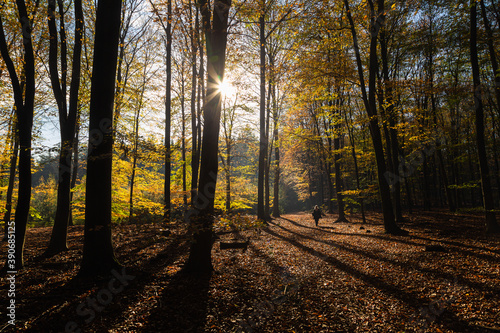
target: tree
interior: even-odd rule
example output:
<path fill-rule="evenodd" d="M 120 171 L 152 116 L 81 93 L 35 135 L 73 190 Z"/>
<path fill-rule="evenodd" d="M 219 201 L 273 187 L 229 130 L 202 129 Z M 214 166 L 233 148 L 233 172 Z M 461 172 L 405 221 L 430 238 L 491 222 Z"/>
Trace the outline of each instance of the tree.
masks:
<path fill-rule="evenodd" d="M 197 59 L 199 39 L 199 12 L 196 6 L 196 18 L 193 20 L 191 0 L 189 0 L 189 6 L 190 30 L 191 52 L 191 65 L 192 69 L 191 86 L 191 121 L 192 135 L 191 142 L 192 140 L 191 173 L 191 203 L 193 203 L 195 199 L 197 190 L 199 163 L 199 157 L 200 153 L 199 149 L 198 132 L 201 131 L 201 124 L 198 117 L 197 106 L 200 102 L 197 98 L 198 86 L 198 82 Z M 204 79 L 201 75 L 201 68 L 200 71 L 200 81 Z"/>
<path fill-rule="evenodd" d="M 259 34 L 260 56 L 260 103 L 259 101 L 260 109 L 259 117 L 260 131 L 259 129 L 260 137 L 258 181 L 258 192 L 257 213 L 257 217 L 262 220 L 267 220 L 266 209 L 264 199 L 264 192 L 265 170 L 268 146 L 268 139 L 266 131 L 266 103 L 265 105 L 266 97 L 266 32 L 265 27 L 266 5 L 266 1 L 262 0 L 259 19 Z"/>
<path fill-rule="evenodd" d="M 170 221 L 171 205 L 171 192 L 170 188 L 171 176 L 171 148 L 170 144 L 171 130 L 171 93 L 172 85 L 171 81 L 172 73 L 172 0 L 167 0 L 167 19 L 166 17 L 167 24 L 165 25 L 164 21 L 154 3 L 152 0 L 150 0 L 153 10 L 165 33 L 164 41 L 165 47 L 166 78 L 165 87 L 165 97 L 164 101 L 165 109 L 165 122 L 164 145 L 165 152 L 164 153 L 165 173 L 164 188 L 164 221 Z"/>
<path fill-rule="evenodd" d="M 205 123 L 202 142 L 200 172 L 198 190 L 194 207 L 195 212 L 191 212 L 190 228 L 193 235 L 193 240 L 185 267 L 186 271 L 208 272 L 213 270 L 211 259 L 213 219 L 215 193 L 218 167 L 218 142 L 220 125 L 221 95 L 220 86 L 224 79 L 225 59 L 229 12 L 231 5 L 231 0 L 214 0 L 213 10 L 207 0 L 199 0 L 200 11 L 202 18 L 202 25 L 205 36 L 207 55 L 207 66 L 208 76 L 207 80 L 206 103 L 204 110 L 204 117 Z"/>
<path fill-rule="evenodd" d="M 388 157 L 388 164 L 394 175 L 399 168 L 399 149 L 398 136 L 396 128 L 396 118 L 397 118 L 394 98 L 393 85 L 389 75 L 389 54 L 388 43 L 389 39 L 387 26 L 383 24 L 380 30 L 380 43 L 382 66 L 383 87 L 379 87 L 381 99 L 380 107 L 386 118 L 390 129 L 384 124 L 384 128 L 388 134 L 386 137 Z M 397 180 L 393 185 L 394 210 L 396 222 L 403 222 L 401 202 L 401 183 Z M 385 11 L 384 1 L 379 1 L 379 5 L 381 11 Z"/>
<path fill-rule="evenodd" d="M 59 119 L 61 142 L 59 160 L 57 202 L 57 207 L 51 239 L 45 255 L 51 256 L 67 249 L 67 229 L 70 217 L 70 206 L 71 173 L 73 154 L 77 155 L 79 151 L 74 151 L 74 146 L 78 114 L 79 94 L 81 70 L 81 59 L 83 38 L 84 18 L 81 0 L 75 0 L 74 4 L 75 18 L 74 46 L 73 51 L 71 82 L 69 94 L 69 104 L 66 99 L 67 91 L 67 38 L 65 24 L 65 10 L 62 0 L 58 0 L 60 45 L 60 59 L 61 69 L 58 68 L 58 49 L 59 45 L 57 36 L 55 0 L 48 0 L 48 21 L 50 37 L 49 62 L 50 78 L 59 113 Z M 63 75 L 59 79 L 59 72 Z"/>
<path fill-rule="evenodd" d="M 19 149 L 19 139 L 14 130 L 12 130 L 10 134 L 10 147 L 11 153 L 10 160 L 9 173 L 8 188 L 7 186 L 6 200 L 4 218 L 5 228 L 4 239 L 7 240 L 8 238 L 8 223 L 11 219 L 12 207 L 12 200 L 13 196 L 14 186 L 16 175 L 17 164 Z M 15 117 L 16 116 L 12 115 L 11 127 L 16 129 L 16 125 L 14 121 Z"/>
<path fill-rule="evenodd" d="M 269 219 L 269 169 L 270 155 L 268 154 L 269 138 L 269 113 L 265 112 L 270 108 L 266 108 L 266 93 L 267 49 L 267 40 L 282 22 L 289 16 L 292 11 L 292 7 L 288 8 L 281 18 L 273 24 L 267 32 L 266 29 L 266 19 L 271 8 L 269 4 L 264 0 L 260 0 L 259 5 L 259 17 L 258 24 L 259 28 L 260 82 L 260 99 L 259 103 L 260 109 L 259 117 L 260 139 L 258 182 L 257 217 L 264 221 Z M 270 86 L 273 83 L 269 82 Z"/>
<path fill-rule="evenodd" d="M 79 276 L 95 276 L 101 274 L 108 274 L 110 270 L 120 266 L 114 256 L 111 234 L 111 181 L 113 140 L 112 136 L 113 128 L 113 109 L 115 94 L 115 85 L 120 27 L 121 0 L 111 0 L 107 1 L 99 1 L 97 9 L 92 82 L 90 106 L 89 135 L 89 141 L 87 163 L 86 201 L 85 214 L 84 243 L 82 264 L 79 272 Z"/>
<path fill-rule="evenodd" d="M 377 52 L 378 34 L 385 21 L 385 15 L 384 8 L 380 4 L 384 1 L 379 1 L 379 7 L 376 13 L 374 4 L 372 0 L 369 1 L 370 9 L 370 24 L 369 28 L 370 34 L 369 63 L 369 82 L 368 86 L 369 90 L 367 94 L 364 78 L 363 68 L 355 26 L 350 9 L 348 0 L 344 0 L 344 2 L 351 30 L 359 77 L 365 109 L 369 119 L 369 126 L 377 163 L 377 168 L 378 182 L 383 211 L 385 232 L 393 234 L 406 234 L 396 225 L 389 185 L 386 178 L 387 169 L 384 155 L 382 138 L 377 115 L 376 104 L 376 74 L 378 70 L 378 61 Z"/>
<path fill-rule="evenodd" d="M 146 99 L 147 87 L 151 85 L 152 78 L 156 75 L 155 71 L 150 71 L 154 65 L 154 57 L 153 52 L 155 48 L 154 37 L 155 31 L 149 31 L 149 33 L 142 35 L 144 42 L 142 43 L 140 61 L 139 66 L 142 67 L 142 71 L 139 77 L 137 84 L 134 88 L 134 93 L 132 106 L 134 111 L 133 117 L 132 140 L 132 169 L 130 178 L 129 211 L 129 221 L 134 217 L 134 189 L 137 165 L 139 158 L 140 125 L 140 121 L 143 116 L 141 113 L 145 107 L 146 103 Z M 144 30 L 145 32 L 149 28 L 147 23 L 145 23 Z"/>
<path fill-rule="evenodd" d="M 13 271 L 21 269 L 24 265 L 23 254 L 29 211 L 31 195 L 31 146 L 35 92 L 35 63 L 32 39 L 32 23 L 24 0 L 16 0 L 17 10 L 19 17 L 19 21 L 22 32 L 21 36 L 23 40 L 23 53 L 22 84 L 8 49 L 4 30 L 2 16 L 0 16 L 0 52 L 8 70 L 11 81 L 14 97 L 17 121 L 17 129 L 19 137 L 19 181 L 18 200 L 16 208 L 15 221 L 15 261 L 14 265 L 7 261 L 7 269 Z M 36 12 L 36 6 L 34 12 Z"/>
<path fill-rule="evenodd" d="M 162 24 L 166 33 L 165 45 L 166 49 L 166 79 L 165 112 L 165 133 L 164 137 L 165 153 L 165 170 L 164 193 L 164 220 L 167 221 L 170 219 L 171 203 L 170 183 L 171 177 L 171 149 L 170 145 L 171 127 L 171 65 L 172 43 L 171 23 L 172 19 L 172 11 L 171 0 L 168 0 L 167 11 L 167 25 L 166 27 Z"/>
<path fill-rule="evenodd" d="M 223 137 L 225 149 L 224 153 L 218 153 L 222 163 L 225 175 L 225 196 L 226 194 L 225 202 L 225 206 L 226 212 L 231 212 L 231 175 L 232 149 L 234 145 L 233 138 L 232 139 L 233 134 L 236 112 L 236 98 L 233 106 L 226 107 L 224 102 L 228 99 L 223 96 L 224 100 L 222 110 L 222 117 Z"/>
<path fill-rule="evenodd" d="M 500 232 L 500 226 L 496 220 L 496 215 L 494 211 L 494 204 L 486 149 L 485 140 L 484 112 L 482 98 L 482 89 L 480 77 L 477 43 L 477 0 L 471 0 L 470 9 L 470 53 L 473 78 L 475 117 L 476 139 L 477 149 L 480 168 L 481 183 L 483 198 L 483 204 L 485 211 L 485 225 L 487 233 L 496 233 Z"/>

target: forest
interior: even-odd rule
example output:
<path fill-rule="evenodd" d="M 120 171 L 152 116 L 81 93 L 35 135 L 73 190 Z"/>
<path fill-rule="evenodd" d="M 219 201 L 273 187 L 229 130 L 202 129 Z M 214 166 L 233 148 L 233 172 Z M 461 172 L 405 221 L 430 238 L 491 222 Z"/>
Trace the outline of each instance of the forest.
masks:
<path fill-rule="evenodd" d="M 500 218 L 500 3 L 496 0 L 443 1 L 439 0 L 0 0 L 0 211 L 3 239 L 0 253 L 2 318 L 0 330 L 44 332 L 372 332 L 377 331 L 500 332 L 498 274 Z M 321 209 L 319 225 L 310 215 L 316 205 Z"/>

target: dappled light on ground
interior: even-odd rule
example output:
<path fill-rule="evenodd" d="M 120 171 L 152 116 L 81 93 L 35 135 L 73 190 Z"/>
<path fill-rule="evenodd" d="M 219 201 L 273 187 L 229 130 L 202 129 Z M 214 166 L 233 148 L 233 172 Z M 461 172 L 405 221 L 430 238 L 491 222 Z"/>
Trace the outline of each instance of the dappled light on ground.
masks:
<path fill-rule="evenodd" d="M 317 228 L 310 214 L 287 215 L 270 223 L 268 227 L 224 233 L 214 244 L 213 257 L 215 271 L 211 275 L 195 276 L 185 275 L 181 269 L 187 254 L 188 243 L 183 226 L 176 226 L 170 236 L 159 235 L 160 225 L 123 225 L 115 227 L 114 236 L 117 256 L 128 268 L 122 274 L 127 278 L 104 279 L 96 284 L 74 281 L 81 254 L 82 227 L 72 227 L 70 234 L 70 250 L 51 259 L 35 259 L 43 250 L 49 229 L 31 229 L 28 234 L 27 269 L 18 275 L 18 331 L 62 332 L 70 322 L 85 332 L 348 332 L 493 332 L 500 329 L 498 317 L 500 287 L 498 283 L 500 254 L 499 237 L 486 237 L 481 234 L 481 218 L 473 215 L 454 215 L 442 212 L 420 214 L 409 218 L 404 228 L 410 231 L 410 237 L 385 235 L 379 214 L 369 214 L 368 224 L 361 224 L 357 216 L 349 216 L 350 223 L 334 223 L 335 216 L 324 217 Z M 243 248 L 220 250 L 219 242 L 243 241 L 248 245 Z"/>

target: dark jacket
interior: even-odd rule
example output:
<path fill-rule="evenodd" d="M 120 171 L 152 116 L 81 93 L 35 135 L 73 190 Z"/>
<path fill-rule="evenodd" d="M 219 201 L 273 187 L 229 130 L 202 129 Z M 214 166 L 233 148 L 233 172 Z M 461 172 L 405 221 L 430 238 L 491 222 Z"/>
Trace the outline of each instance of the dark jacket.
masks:
<path fill-rule="evenodd" d="M 318 219 L 319 220 L 322 216 L 322 214 L 321 209 L 315 209 L 312 214 L 314 218 L 314 219 Z"/>

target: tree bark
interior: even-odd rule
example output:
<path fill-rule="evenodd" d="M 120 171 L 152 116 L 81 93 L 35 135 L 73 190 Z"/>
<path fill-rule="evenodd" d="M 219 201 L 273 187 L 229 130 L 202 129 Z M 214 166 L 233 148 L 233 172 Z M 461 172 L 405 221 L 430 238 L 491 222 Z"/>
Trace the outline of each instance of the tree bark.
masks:
<path fill-rule="evenodd" d="M 73 216 L 72 212 L 73 190 L 75 188 L 78 177 L 79 163 L 79 135 L 80 129 L 79 131 L 80 126 L 78 125 L 80 121 L 80 110 L 78 110 L 77 121 L 77 126 L 75 134 L 73 153 L 74 154 L 72 171 L 71 174 L 70 197 L 70 206 L 69 223 L 68 221 L 69 226 L 73 226 L 74 224 Z"/>
<path fill-rule="evenodd" d="M 181 113 L 181 160 L 182 178 L 183 200 L 184 206 L 187 206 L 187 175 L 186 152 L 186 132 L 185 109 L 185 87 L 184 64 L 184 60 L 181 65 L 182 67 L 180 71 L 181 77 L 181 91 L 180 95 Z"/>
<path fill-rule="evenodd" d="M 135 108 L 133 136 L 133 140 L 132 163 L 132 170 L 130 180 L 129 207 L 129 222 L 131 222 L 133 218 L 134 214 L 134 191 L 136 171 L 137 164 L 139 151 L 139 128 L 140 115 L 142 108 L 143 104 L 143 100 L 146 87 L 147 67 L 147 56 L 143 68 L 142 78 L 143 80 L 138 103 Z"/>
<path fill-rule="evenodd" d="M 121 0 L 110 0 L 105 2 L 99 0 L 96 16 L 96 24 L 94 48 L 94 56 L 91 89 L 88 156 L 87 162 L 86 200 L 83 255 L 79 276 L 95 276 L 109 273 L 112 269 L 120 267 L 114 255 L 111 231 L 111 204 L 113 140 L 113 109 L 115 94 L 115 85 L 120 27 Z"/>
<path fill-rule="evenodd" d="M 270 70 L 271 74 L 268 82 L 266 116 L 266 127 L 265 134 L 267 141 L 267 146 L 264 176 L 265 174 L 264 185 L 264 211 L 266 220 L 270 220 L 270 171 L 273 149 L 273 140 L 271 137 L 271 142 L 269 142 L 270 134 L 270 123 L 271 105 L 271 101 L 272 79 L 273 81 L 272 73 L 273 69 L 272 66 Z"/>
<path fill-rule="evenodd" d="M 280 217 L 279 199 L 280 171 L 280 151 L 279 128 L 279 116 L 277 99 L 276 92 L 276 81 L 272 88 L 273 112 L 274 150 L 275 159 L 274 172 L 274 177 L 273 200 L 273 209 L 272 216 L 276 218 Z"/>
<path fill-rule="evenodd" d="M 480 79 L 479 63 L 477 45 L 477 4 L 476 0 L 471 0 L 470 13 L 470 53 L 473 76 L 475 115 L 476 138 L 476 142 L 478 153 L 483 199 L 483 204 L 485 211 L 485 225 L 487 233 L 496 233 L 500 232 L 500 226 L 496 220 L 496 215 L 494 211 L 494 204 L 489 171 L 486 148 L 484 121 L 484 115 L 482 97 L 482 89 Z"/>
<path fill-rule="evenodd" d="M 385 19 L 383 13 L 379 10 L 376 15 L 373 2 L 370 0 L 371 15 L 370 26 L 370 45 L 369 68 L 369 94 L 367 95 L 360 52 L 359 49 L 355 27 L 349 7 L 348 0 L 344 0 L 348 18 L 351 28 L 356 59 L 362 92 L 363 99 L 367 113 L 370 119 L 369 126 L 375 153 L 377 165 L 377 172 L 380 196 L 381 196 L 385 232 L 393 234 L 407 234 L 396 224 L 394 214 L 389 185 L 385 177 L 387 172 L 380 129 L 378 122 L 378 117 L 376 109 L 376 74 L 378 66 L 377 51 L 377 38 L 380 27 L 383 25 Z"/>
<path fill-rule="evenodd" d="M 354 140 L 354 136 L 352 132 L 352 126 L 349 126 L 349 124 L 347 120 L 347 113 L 345 116 L 347 126 L 347 130 L 350 143 L 352 148 L 351 150 L 351 154 L 353 158 L 354 169 L 355 173 L 356 181 L 356 189 L 361 192 L 360 178 L 358 165 L 356 153 L 356 145 Z M 360 204 L 360 208 L 362 216 L 362 223 L 365 224 L 366 220 L 364 202 L 363 194 L 359 195 Z M 352 121 L 352 112 L 350 112 L 350 117 Z"/>
<path fill-rule="evenodd" d="M 197 123 L 197 113 L 196 109 L 197 101 L 196 99 L 197 95 L 197 55 L 198 43 L 199 21 L 199 17 L 198 10 L 196 10 L 196 16 L 194 26 L 191 23 L 191 65 L 192 69 L 191 92 L 191 118 L 192 140 L 191 179 L 191 205 L 194 202 L 197 190 L 198 174 L 198 139 L 197 135 L 199 123 Z M 191 18 L 192 20 L 191 7 L 191 0 L 190 2 L 190 10 Z"/>
<path fill-rule="evenodd" d="M 226 180 L 226 201 L 225 205 L 226 209 L 226 213 L 231 211 L 231 144 L 230 140 L 227 140 L 226 143 L 227 154 L 226 163 L 226 174 L 225 172 Z"/>
<path fill-rule="evenodd" d="M 164 29 L 166 33 L 166 75 L 165 98 L 165 123 L 164 144 L 165 152 L 164 161 L 165 165 L 164 184 L 164 222 L 170 222 L 171 204 L 171 191 L 170 187 L 171 177 L 171 148 L 170 144 L 171 130 L 171 76 L 172 71 L 171 67 L 172 53 L 172 7 L 171 0 L 168 0 L 167 5 L 167 25 Z"/>
<path fill-rule="evenodd" d="M 73 50 L 72 75 L 70 88 L 69 109 L 66 99 L 67 46 L 66 41 L 64 8 L 62 1 L 58 0 L 60 23 L 61 52 L 60 56 L 62 77 L 59 79 L 58 60 L 58 42 L 55 18 L 55 0 L 50 0 L 48 7 L 48 21 L 50 37 L 49 62 L 50 76 L 53 92 L 58 105 L 61 142 L 58 170 L 59 182 L 58 183 L 56 215 L 49 245 L 44 254 L 46 256 L 52 256 L 67 249 L 67 233 L 71 212 L 71 173 L 75 135 L 77 125 L 78 101 L 78 96 L 80 84 L 82 43 L 84 24 L 84 18 L 81 0 L 76 0 L 74 4 L 75 10 L 75 42 Z"/>
<path fill-rule="evenodd" d="M 6 265 L 7 270 L 15 271 L 23 268 L 24 264 L 23 255 L 31 195 L 31 181 L 32 177 L 31 168 L 31 146 L 33 119 L 35 90 L 35 66 L 34 53 L 32 41 L 32 23 L 29 18 L 24 0 L 16 0 L 19 17 L 19 21 L 22 27 L 23 47 L 23 70 L 24 76 L 23 81 L 26 84 L 20 84 L 16 70 L 9 53 L 7 43 L 5 37 L 2 20 L 0 15 L 0 52 L 6 65 L 11 80 L 16 108 L 17 122 L 17 127 L 19 138 L 19 176 L 18 199 L 15 217 L 15 263 L 11 263 L 7 258 Z"/>
<path fill-rule="evenodd" d="M 193 238 L 188 259 L 184 268 L 187 272 L 207 273 L 213 270 L 211 259 L 211 251 L 213 243 L 213 221 L 215 190 L 217 181 L 218 163 L 218 144 L 221 110 L 221 93 L 219 87 L 223 81 L 224 75 L 227 37 L 228 19 L 231 0 L 214 0 L 214 7 L 212 11 L 207 0 L 199 0 L 199 4 L 206 38 L 207 58 L 208 80 L 204 113 L 205 124 L 202 143 L 200 173 L 198 191 L 193 210 L 189 212 L 185 219 L 190 223 L 190 228 Z"/>
<path fill-rule="evenodd" d="M 335 153 L 334 156 L 335 180 L 336 191 L 337 201 L 338 217 L 335 222 L 348 222 L 348 221 L 345 215 L 345 209 L 344 198 L 342 193 L 343 189 L 342 182 L 342 170 L 340 148 L 341 150 L 341 141 L 340 134 L 342 125 L 340 120 L 341 118 L 341 113 L 340 109 L 343 105 L 343 100 L 338 100 L 338 107 L 335 112 L 334 119 L 335 122 L 334 127 L 334 139 L 333 141 Z M 340 97 L 340 91 L 339 94 Z"/>
<path fill-rule="evenodd" d="M 19 148 L 19 141 L 14 131 L 12 131 L 11 136 L 12 143 L 11 148 L 12 152 L 11 153 L 9 173 L 9 177 L 8 186 L 6 194 L 6 201 L 4 217 L 5 229 L 5 239 L 7 239 L 7 234 L 8 230 L 7 225 L 9 221 L 10 223 L 11 218 L 12 208 L 12 200 L 15 182 L 16 173 Z M 17 127 L 14 121 L 13 128 Z"/>
<path fill-rule="evenodd" d="M 262 11 L 259 18 L 259 25 L 260 37 L 259 41 L 260 45 L 260 137 L 258 173 L 258 191 L 257 214 L 257 218 L 265 221 L 267 217 L 266 215 L 265 208 L 264 195 L 266 160 L 267 155 L 268 141 L 266 135 L 266 55 L 266 47 L 265 24 L 265 0 L 262 0 Z"/>
<path fill-rule="evenodd" d="M 495 82 L 494 89 L 497 102 L 497 111 L 500 116 L 500 71 L 495 51 L 493 31 L 492 30 L 491 25 L 487 16 L 486 9 L 484 1 L 480 1 L 481 8 L 481 12 L 486 32 L 487 36 L 487 42 L 489 54 L 493 72 L 494 82 Z"/>
<path fill-rule="evenodd" d="M 386 100 L 384 104 L 388 107 L 381 106 L 385 109 L 385 113 L 389 126 L 387 140 L 389 146 L 388 149 L 389 163 L 392 167 L 393 173 L 398 175 L 399 165 L 399 147 L 396 126 L 396 117 L 394 104 L 393 87 L 389 74 L 389 66 L 386 30 L 384 25 L 380 32 L 381 60 L 382 58 L 382 74 L 384 85 L 383 89 L 384 89 Z M 401 181 L 396 181 L 393 185 L 394 206 L 396 222 L 403 222 L 401 199 Z M 380 10 L 384 11 L 384 7 L 383 1 L 379 1 Z"/>

